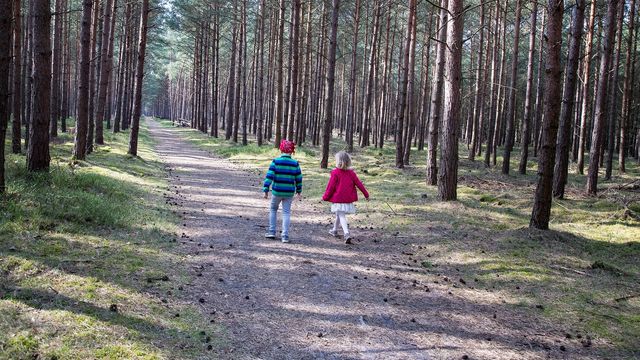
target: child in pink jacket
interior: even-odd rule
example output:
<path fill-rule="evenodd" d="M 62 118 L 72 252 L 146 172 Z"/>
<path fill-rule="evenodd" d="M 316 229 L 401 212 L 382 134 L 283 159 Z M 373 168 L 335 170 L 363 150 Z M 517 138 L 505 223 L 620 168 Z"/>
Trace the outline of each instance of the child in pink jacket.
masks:
<path fill-rule="evenodd" d="M 336 167 L 331 173 L 330 179 L 323 197 L 323 201 L 328 201 L 332 203 L 331 210 L 336 216 L 333 229 L 328 232 L 333 236 L 337 236 L 338 226 L 341 225 L 343 230 L 345 243 L 350 245 L 352 238 L 349 231 L 346 215 L 355 213 L 355 209 L 354 202 L 358 201 L 356 187 L 362 192 L 368 202 L 369 194 L 364 186 L 354 171 L 350 168 L 351 164 L 351 156 L 342 150 L 335 155 Z"/>

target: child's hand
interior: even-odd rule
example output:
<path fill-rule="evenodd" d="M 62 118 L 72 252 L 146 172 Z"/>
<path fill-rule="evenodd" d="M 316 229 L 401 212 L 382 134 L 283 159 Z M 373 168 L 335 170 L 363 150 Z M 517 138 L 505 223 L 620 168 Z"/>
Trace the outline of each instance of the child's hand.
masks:
<path fill-rule="evenodd" d="M 299 201 L 302 201 L 302 195 L 301 193 L 297 193 L 296 196 Z"/>
<path fill-rule="evenodd" d="M 365 198 L 366 201 L 369 202 L 370 201 L 370 197 Z"/>
<path fill-rule="evenodd" d="M 268 199 L 268 192 L 264 192 L 263 198 L 266 199 Z"/>

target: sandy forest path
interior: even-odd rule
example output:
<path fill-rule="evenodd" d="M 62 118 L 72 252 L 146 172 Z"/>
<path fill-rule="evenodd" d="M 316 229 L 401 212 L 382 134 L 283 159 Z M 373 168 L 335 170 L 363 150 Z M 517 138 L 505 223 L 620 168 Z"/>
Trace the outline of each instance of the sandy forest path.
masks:
<path fill-rule="evenodd" d="M 213 157 L 151 120 L 146 121 L 157 144 L 157 151 L 170 173 L 171 201 L 183 217 L 182 251 L 192 263 L 195 276 L 184 296 L 202 308 L 202 312 L 225 327 L 227 340 L 215 358 L 239 359 L 491 359 L 562 358 L 568 356 L 557 348 L 563 334 L 546 321 L 505 309 L 505 305 L 493 299 L 470 296 L 462 288 L 458 291 L 437 281 L 429 281 L 419 263 L 406 262 L 406 239 L 364 229 L 354 230 L 357 240 L 350 246 L 328 235 L 328 207 L 318 203 L 318 199 L 293 202 L 292 243 L 287 244 L 263 238 L 268 212 L 268 202 L 261 197 L 260 186 L 264 169 L 243 169 L 226 160 Z"/>

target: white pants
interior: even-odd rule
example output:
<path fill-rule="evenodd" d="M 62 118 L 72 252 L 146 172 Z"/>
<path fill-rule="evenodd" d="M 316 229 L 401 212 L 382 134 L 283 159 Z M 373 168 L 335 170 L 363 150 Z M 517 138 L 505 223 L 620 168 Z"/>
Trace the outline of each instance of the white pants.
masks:
<path fill-rule="evenodd" d="M 338 226 L 342 225 L 343 232 L 345 235 L 350 233 L 349 232 L 348 223 L 346 217 L 346 213 L 341 211 L 335 212 L 336 216 L 334 223 L 333 231 L 337 231 L 338 230 Z"/>

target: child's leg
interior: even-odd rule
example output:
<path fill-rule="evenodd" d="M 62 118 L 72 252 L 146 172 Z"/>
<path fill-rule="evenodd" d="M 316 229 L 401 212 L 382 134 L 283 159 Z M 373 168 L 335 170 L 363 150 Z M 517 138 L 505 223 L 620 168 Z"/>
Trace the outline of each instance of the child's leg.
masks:
<path fill-rule="evenodd" d="M 283 199 L 277 196 L 272 196 L 270 204 L 270 209 L 269 224 L 268 233 L 270 234 L 274 234 L 276 233 L 277 211 L 279 206 L 279 202 Z"/>
<path fill-rule="evenodd" d="M 344 235 L 346 236 L 349 232 L 348 223 L 346 217 L 346 213 L 344 212 L 338 212 L 336 213 L 338 221 L 342 227 Z"/>
<path fill-rule="evenodd" d="M 338 226 L 340 226 L 340 221 L 339 212 L 336 212 L 335 215 L 334 225 L 332 230 L 333 232 L 337 232 L 338 230 Z"/>
<path fill-rule="evenodd" d="M 291 210 L 291 206 L 293 201 L 293 197 L 289 198 L 282 198 L 282 211 L 283 215 L 282 232 L 282 237 L 284 238 L 288 238 L 289 234 L 290 220 Z"/>

